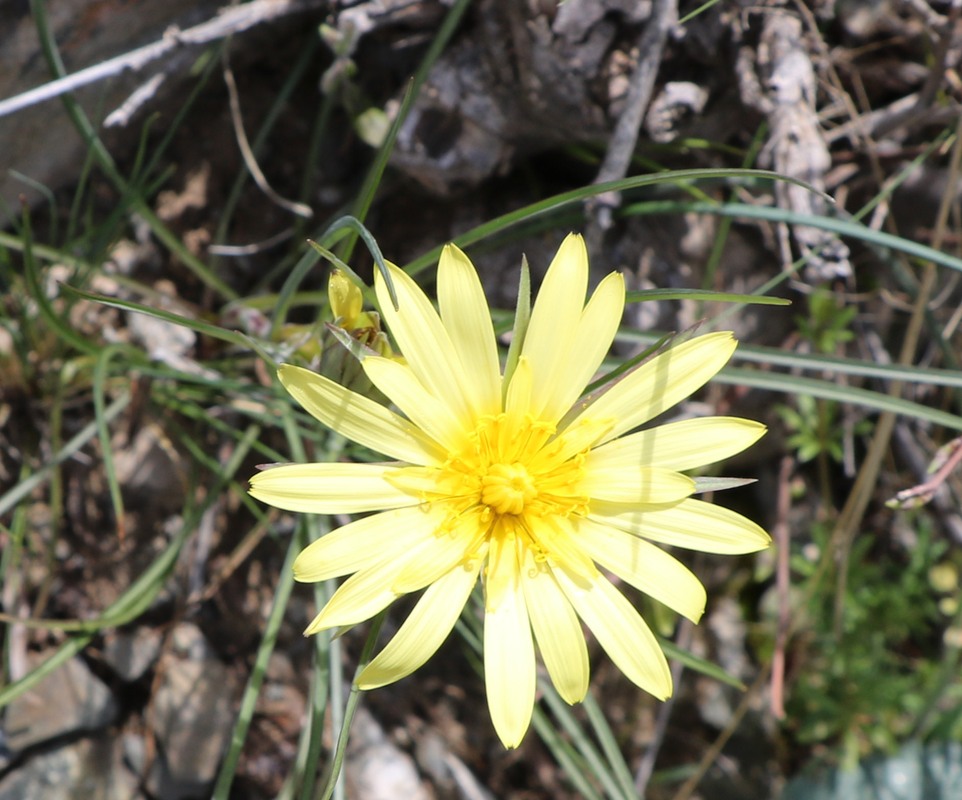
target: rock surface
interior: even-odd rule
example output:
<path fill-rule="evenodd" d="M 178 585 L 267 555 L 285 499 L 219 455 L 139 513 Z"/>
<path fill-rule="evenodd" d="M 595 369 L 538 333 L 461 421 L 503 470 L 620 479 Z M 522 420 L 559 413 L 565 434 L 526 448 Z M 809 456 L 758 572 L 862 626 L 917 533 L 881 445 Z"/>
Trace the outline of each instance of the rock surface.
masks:
<path fill-rule="evenodd" d="M 117 706 L 107 686 L 94 676 L 81 659 L 73 658 L 47 676 L 31 689 L 13 700 L 7 707 L 3 723 L 6 745 L 14 754 L 58 737 L 100 730 L 109 725 L 116 718 Z"/>
<path fill-rule="evenodd" d="M 37 755 L 29 759 L 23 767 L 12 772 L 0 781 L 0 800 L 138 800 L 144 796 L 139 792 L 137 778 L 123 765 L 119 744 L 116 739 L 101 735 Z"/>
<path fill-rule="evenodd" d="M 229 740 L 234 716 L 234 688 L 230 673 L 213 652 L 200 630 L 192 623 L 180 623 L 171 635 L 172 647 L 161 659 L 159 666 L 161 677 L 153 702 L 152 725 L 160 753 L 147 784 L 153 793 L 168 800 L 178 800 L 200 796 L 215 777 L 225 748 Z"/>

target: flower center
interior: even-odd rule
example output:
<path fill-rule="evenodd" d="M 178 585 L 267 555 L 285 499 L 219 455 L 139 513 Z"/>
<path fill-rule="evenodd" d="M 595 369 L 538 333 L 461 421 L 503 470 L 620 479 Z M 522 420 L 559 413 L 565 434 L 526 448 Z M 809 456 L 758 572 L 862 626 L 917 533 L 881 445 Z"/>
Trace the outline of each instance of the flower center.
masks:
<path fill-rule="evenodd" d="M 539 495 L 535 482 L 521 463 L 495 463 L 489 467 L 481 482 L 481 502 L 499 514 L 521 515 L 526 505 Z"/>
<path fill-rule="evenodd" d="M 444 522 L 437 527 L 438 535 L 458 530 L 460 534 L 471 533 L 470 526 L 477 525 L 477 536 L 486 538 L 523 532 L 537 552 L 543 553 L 547 547 L 533 538 L 539 536 L 532 525 L 535 520 L 557 516 L 565 518 L 582 517 L 588 513 L 589 498 L 582 493 L 580 485 L 585 475 L 585 456 L 591 442 L 586 438 L 584 447 L 573 450 L 564 437 L 554 437 L 555 426 L 527 418 L 511 421 L 506 414 L 480 419 L 474 431 L 466 437 L 462 447 L 449 453 L 448 459 L 439 466 L 405 466 L 384 476 L 393 486 L 419 499 L 426 509 L 440 503 L 446 511 Z"/>

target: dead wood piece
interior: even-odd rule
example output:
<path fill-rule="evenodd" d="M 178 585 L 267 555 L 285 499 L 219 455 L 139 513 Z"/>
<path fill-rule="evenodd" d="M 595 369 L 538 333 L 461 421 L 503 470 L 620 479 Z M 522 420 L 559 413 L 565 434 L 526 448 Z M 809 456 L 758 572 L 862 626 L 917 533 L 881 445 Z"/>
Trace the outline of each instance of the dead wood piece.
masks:
<path fill-rule="evenodd" d="M 824 189 L 824 176 L 831 166 L 831 159 L 816 113 L 816 77 L 803 39 L 802 22 L 795 14 L 777 11 L 766 16 L 759 48 L 756 69 L 760 79 L 757 87 L 747 86 L 742 89 L 743 98 L 755 100 L 769 121 L 770 135 L 762 154 L 763 162 L 767 161 L 777 173 L 803 181 L 818 190 Z M 795 225 L 791 233 L 797 247 L 807 259 L 805 274 L 810 281 L 817 282 L 852 278 L 848 247 L 834 234 L 807 226 Z M 824 213 L 827 204 L 821 196 L 805 188 L 778 181 L 775 185 L 775 195 L 779 206 L 801 214 L 819 215 Z M 783 255 L 787 262 L 792 259 L 786 242 Z"/>
<path fill-rule="evenodd" d="M 917 434 L 905 423 L 896 424 L 893 434 L 895 444 L 900 454 L 906 461 L 910 470 L 918 484 L 915 488 L 916 496 L 921 496 L 925 502 L 931 504 L 951 539 L 958 544 L 962 544 L 962 515 L 958 510 L 958 502 L 952 497 L 952 492 L 945 489 L 945 479 L 957 463 L 950 463 L 947 470 L 944 463 L 942 473 L 934 480 L 929 470 L 932 460 L 919 442 Z M 912 498 L 911 489 L 895 497 L 902 502 L 893 504 L 893 507 L 914 507 L 901 504 Z"/>
<path fill-rule="evenodd" d="M 708 99 L 708 90 L 694 83 L 686 81 L 672 81 L 665 84 L 661 91 L 651 104 L 645 119 L 645 130 L 653 141 L 660 143 L 669 143 L 677 137 L 680 123 L 687 118 L 701 113 Z"/>
<path fill-rule="evenodd" d="M 0 126 L 0 150 L 6 163 L 34 182 L 55 190 L 76 179 L 87 145 L 76 132 L 59 105 L 45 102 L 73 92 L 89 108 L 117 109 L 106 117 L 105 126 L 125 126 L 148 101 L 155 103 L 162 84 L 175 84 L 169 78 L 186 75 L 196 56 L 194 48 L 286 16 L 322 7 L 322 0 L 257 0 L 217 11 L 223 0 L 172 0 L 166 3 L 131 3 L 115 0 L 95 3 L 51 3 L 48 14 L 51 31 L 70 74 L 53 82 L 41 53 L 33 18 L 29 13 L 5 20 L 0 29 L 0 99 L 0 116 L 9 115 Z M 6 224 L 9 210 L 17 208 L 17 197 L 22 194 L 33 204 L 41 198 L 40 191 L 4 171 L 0 175 L 0 225 Z M 144 77 L 141 71 L 153 64 L 162 65 L 156 74 Z"/>
<path fill-rule="evenodd" d="M 368 0 L 364 2 L 356 3 L 349 0 L 341 0 L 335 4 L 340 7 L 336 14 L 334 27 L 345 49 L 338 55 L 351 56 L 362 37 L 383 28 L 399 24 L 420 27 L 437 21 L 443 11 L 439 0 Z"/>
<path fill-rule="evenodd" d="M 176 26 L 167 28 L 160 39 L 148 45 L 106 60 L 28 91 L 19 93 L 0 103 L 0 117 L 5 116 L 80 88 L 128 72 L 136 72 L 183 46 L 206 44 L 246 30 L 279 17 L 320 7 L 322 0 L 254 0 L 248 3 L 223 9 L 212 19 L 191 28 L 181 30 Z"/>
<path fill-rule="evenodd" d="M 631 80 L 625 109 L 619 118 L 595 182 L 600 183 L 621 179 L 626 175 L 638 138 L 639 132 L 653 92 L 655 80 L 669 32 L 677 20 L 677 0 L 656 0 L 651 17 L 639 41 L 639 61 Z M 620 197 L 606 193 L 595 198 L 592 204 L 597 225 L 602 231 L 610 226 L 612 211 L 620 202 Z"/>
<path fill-rule="evenodd" d="M 541 10 L 511 0 L 483 0 L 479 5 L 472 34 L 460 37 L 437 62 L 400 132 L 391 163 L 434 193 L 447 196 L 469 189 L 489 176 L 505 172 L 518 156 L 572 143 L 596 140 L 608 137 L 609 98 L 598 76 L 604 76 L 618 29 L 641 22 L 647 4 L 602 0 L 583 0 Z"/>

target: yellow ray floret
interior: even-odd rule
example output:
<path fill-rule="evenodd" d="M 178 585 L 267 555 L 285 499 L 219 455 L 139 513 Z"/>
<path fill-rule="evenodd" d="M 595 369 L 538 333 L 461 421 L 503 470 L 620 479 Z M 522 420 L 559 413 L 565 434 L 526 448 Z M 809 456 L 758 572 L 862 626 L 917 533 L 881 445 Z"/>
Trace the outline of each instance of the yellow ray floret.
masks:
<path fill-rule="evenodd" d="M 496 732 L 507 748 L 519 745 L 529 725 L 535 696 L 537 651 L 562 698 L 577 703 L 587 694 L 589 667 L 583 624 L 631 681 L 660 699 L 672 693 L 670 670 L 654 635 L 624 594 L 603 571 L 697 622 L 705 607 L 705 589 L 687 567 L 652 543 L 730 554 L 754 552 L 769 545 L 769 535 L 743 515 L 692 498 L 695 482 L 680 472 L 726 458 L 753 444 L 766 430 L 758 422 L 728 417 L 691 419 L 630 433 L 702 387 L 731 357 L 736 341 L 728 332 L 704 334 L 658 354 L 594 396 L 582 396 L 612 344 L 625 303 L 624 280 L 616 272 L 604 278 L 587 301 L 588 261 L 582 237 L 571 235 L 562 244 L 543 281 L 510 384 L 504 386 L 490 313 L 476 271 L 466 256 L 451 244 L 443 250 L 438 269 L 438 309 L 403 270 L 388 264 L 398 301 L 396 309 L 378 272 L 375 286 L 387 324 L 405 362 L 370 356 L 361 363 L 370 381 L 399 408 L 399 414 L 309 371 L 284 365 L 279 380 L 307 411 L 326 426 L 394 461 L 390 463 L 285 465 L 263 471 L 251 480 L 251 493 L 260 500 L 288 510 L 328 514 L 374 512 L 315 541 L 295 560 L 295 578 L 309 582 L 350 575 L 310 625 L 307 633 L 359 623 L 379 612 L 402 594 L 424 592 L 394 637 L 358 677 L 361 689 L 379 687 L 406 676 L 429 659 L 450 632 L 479 578 L 484 588 L 484 666 L 489 708 Z"/>

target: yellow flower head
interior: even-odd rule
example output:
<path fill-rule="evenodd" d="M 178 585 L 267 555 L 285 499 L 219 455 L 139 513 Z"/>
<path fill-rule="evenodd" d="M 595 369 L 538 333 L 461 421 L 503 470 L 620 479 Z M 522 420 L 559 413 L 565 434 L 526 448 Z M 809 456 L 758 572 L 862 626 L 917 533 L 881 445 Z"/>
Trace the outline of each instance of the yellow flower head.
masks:
<path fill-rule="evenodd" d="M 602 569 L 696 622 L 704 611 L 705 591 L 694 574 L 652 542 L 716 553 L 749 553 L 768 546 L 769 536 L 745 517 L 691 497 L 696 484 L 680 472 L 723 459 L 748 447 L 765 432 L 759 422 L 725 417 L 691 419 L 629 433 L 701 387 L 728 361 L 736 345 L 730 332 L 696 337 L 647 361 L 589 402 L 580 398 L 610 348 L 626 302 L 622 275 L 608 274 L 585 304 L 589 262 L 581 236 L 567 237 L 547 272 L 532 313 L 516 369 L 504 388 L 490 312 L 474 266 L 455 245 L 442 252 L 436 281 L 440 314 L 409 276 L 389 265 L 399 302 L 396 312 L 378 273 L 375 286 L 388 325 L 407 362 L 369 356 L 361 365 L 373 384 L 396 404 L 399 414 L 307 370 L 283 365 L 278 376 L 291 395 L 321 423 L 395 461 L 377 464 L 326 463 L 276 466 L 251 480 L 252 496 L 283 509 L 324 514 L 371 513 L 317 540 L 301 553 L 293 566 L 298 581 L 318 581 L 350 575 L 307 629 L 307 633 L 360 623 L 406 593 L 425 591 L 394 637 L 359 675 L 364 690 L 394 682 L 421 666 L 448 636 L 480 575 L 485 590 L 484 661 L 488 702 L 494 726 L 505 747 L 517 747 L 529 726 L 536 688 L 535 644 L 557 692 L 569 703 L 581 702 L 588 690 L 589 668 L 582 622 L 631 681 L 662 700 L 671 694 L 672 683 L 665 657 L 647 624 Z"/>
<path fill-rule="evenodd" d="M 348 330 L 365 326 L 357 323 L 362 312 L 363 298 L 361 291 L 341 270 L 333 270 L 329 279 L 328 292 L 329 299 L 335 324 Z"/>
<path fill-rule="evenodd" d="M 381 331 L 380 317 L 376 311 L 363 311 L 363 296 L 360 290 L 342 271 L 336 269 L 331 272 L 328 287 L 328 294 L 334 320 L 334 325 L 347 331 L 354 339 L 382 356 L 398 358 L 394 354 L 385 334 Z"/>

